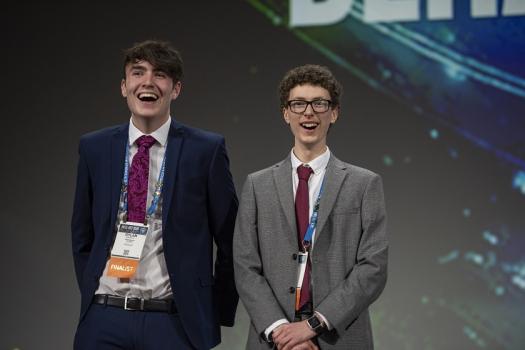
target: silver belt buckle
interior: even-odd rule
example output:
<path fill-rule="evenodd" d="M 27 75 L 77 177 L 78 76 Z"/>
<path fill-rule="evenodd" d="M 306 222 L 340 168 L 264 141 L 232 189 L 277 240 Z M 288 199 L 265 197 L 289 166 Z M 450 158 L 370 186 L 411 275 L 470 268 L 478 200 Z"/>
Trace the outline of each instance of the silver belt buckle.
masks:
<path fill-rule="evenodd" d="M 144 299 L 142 298 L 138 298 L 140 300 L 140 308 L 136 308 L 128 307 L 128 300 L 132 299 L 127 296 L 125 296 L 124 309 L 125 310 L 129 310 L 134 311 L 138 310 L 143 311 L 144 309 Z M 133 299 L 137 299 L 137 298 L 133 298 Z"/>

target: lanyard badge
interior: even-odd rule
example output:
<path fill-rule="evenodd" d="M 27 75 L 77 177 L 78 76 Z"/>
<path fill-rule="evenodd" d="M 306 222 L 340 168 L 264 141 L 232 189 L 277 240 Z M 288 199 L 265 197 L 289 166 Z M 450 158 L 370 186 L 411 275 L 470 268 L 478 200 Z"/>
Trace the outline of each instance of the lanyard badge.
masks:
<path fill-rule="evenodd" d="M 306 252 L 300 252 L 297 254 L 298 270 L 298 276 L 297 281 L 296 290 L 295 311 L 299 310 L 300 301 L 301 289 L 304 278 L 305 273 L 308 259 L 308 251 L 304 251 Z"/>
<path fill-rule="evenodd" d="M 130 278 L 135 275 L 140 259 L 145 242 L 149 227 L 139 223 L 130 222 L 120 223 L 111 253 L 111 257 L 108 266 L 107 275 L 111 277 L 126 278 Z"/>

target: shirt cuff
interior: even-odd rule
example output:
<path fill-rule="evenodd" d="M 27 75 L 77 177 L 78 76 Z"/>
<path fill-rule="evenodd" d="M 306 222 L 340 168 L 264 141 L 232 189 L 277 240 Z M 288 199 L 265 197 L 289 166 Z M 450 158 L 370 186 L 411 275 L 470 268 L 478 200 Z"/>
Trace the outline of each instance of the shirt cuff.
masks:
<path fill-rule="evenodd" d="M 313 312 L 319 317 L 321 318 L 325 325 L 328 330 L 331 330 L 333 328 L 326 318 L 321 313 L 317 311 Z"/>
<path fill-rule="evenodd" d="M 268 326 L 264 332 L 265 337 L 266 341 L 270 342 L 269 336 L 273 330 L 274 330 L 280 325 L 289 323 L 289 321 L 285 319 L 280 319 L 272 323 L 269 327 Z"/>

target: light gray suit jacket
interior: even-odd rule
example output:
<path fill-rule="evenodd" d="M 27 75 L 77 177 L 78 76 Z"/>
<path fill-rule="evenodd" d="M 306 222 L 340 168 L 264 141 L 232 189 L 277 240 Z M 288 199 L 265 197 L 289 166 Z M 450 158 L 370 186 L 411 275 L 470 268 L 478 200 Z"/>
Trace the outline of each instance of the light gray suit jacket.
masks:
<path fill-rule="evenodd" d="M 372 335 L 368 307 L 381 293 L 386 283 L 388 246 L 386 231 L 386 216 L 381 177 L 370 171 L 340 161 L 332 155 L 327 166 L 323 193 L 320 204 L 318 221 L 313 250 L 311 254 L 312 270 L 311 280 L 314 309 L 326 317 L 334 328 L 317 338 L 321 349 L 373 349 Z M 297 261 L 292 257 L 298 250 L 292 181 L 292 166 L 289 156 L 284 161 L 248 176 L 243 188 L 234 236 L 234 262 L 236 283 L 239 294 L 251 318 L 251 324 L 247 346 L 248 350 L 272 348 L 261 336 L 267 327 L 279 319 L 293 321 L 297 270 Z"/>

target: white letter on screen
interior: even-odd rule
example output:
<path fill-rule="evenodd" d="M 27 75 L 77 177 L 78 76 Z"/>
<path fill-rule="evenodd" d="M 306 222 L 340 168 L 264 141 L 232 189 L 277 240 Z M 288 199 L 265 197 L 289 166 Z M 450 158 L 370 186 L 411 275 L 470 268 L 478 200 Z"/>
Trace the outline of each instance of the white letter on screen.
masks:
<path fill-rule="evenodd" d="M 289 23 L 290 27 L 325 25 L 337 23 L 346 17 L 353 2 L 353 0 L 327 0 L 323 1 L 305 0 L 290 0 L 290 19 Z"/>
<path fill-rule="evenodd" d="M 497 17 L 497 0 L 471 0 L 471 13 L 472 17 Z"/>
<path fill-rule="evenodd" d="M 428 19 L 435 20 L 453 19 L 453 0 L 427 0 L 427 15 Z"/>
<path fill-rule="evenodd" d="M 364 0 L 364 20 L 367 22 L 386 22 L 409 21 L 414 21 L 419 20 L 420 16 L 419 0 Z"/>
<path fill-rule="evenodd" d="M 525 1 L 521 0 L 505 0 L 503 6 L 502 12 L 503 16 L 525 15 Z"/>

